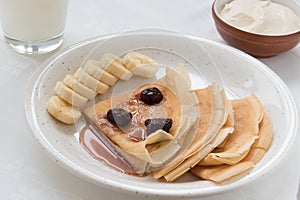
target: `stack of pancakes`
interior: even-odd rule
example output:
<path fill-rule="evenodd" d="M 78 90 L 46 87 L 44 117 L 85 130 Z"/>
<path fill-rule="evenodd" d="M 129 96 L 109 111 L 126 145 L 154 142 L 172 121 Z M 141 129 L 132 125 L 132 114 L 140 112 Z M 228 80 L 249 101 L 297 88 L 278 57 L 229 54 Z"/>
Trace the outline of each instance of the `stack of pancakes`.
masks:
<path fill-rule="evenodd" d="M 163 168 L 153 173 L 155 178 L 163 177 L 168 181 L 173 181 L 189 170 L 195 175 L 203 179 L 210 180 L 219 183 L 230 182 L 245 174 L 259 161 L 260 161 L 268 149 L 271 143 L 273 135 L 273 130 L 271 121 L 257 97 L 253 94 L 245 98 L 227 102 L 230 104 L 226 122 L 217 130 L 213 128 L 214 124 L 213 117 L 209 117 L 207 113 L 212 110 L 220 108 L 212 106 L 208 103 L 213 101 L 214 96 L 209 94 L 213 87 L 213 85 L 207 88 L 195 91 L 198 97 L 200 113 L 204 113 L 198 119 L 199 125 L 195 139 L 188 150 L 183 154 L 179 155 Z M 209 140 L 209 132 L 213 129 L 213 138 Z M 224 112 L 224 119 L 226 119 L 226 112 Z M 211 99 L 210 101 L 205 98 Z"/>
<path fill-rule="evenodd" d="M 271 121 L 258 98 L 253 94 L 245 98 L 234 100 L 228 100 L 224 90 L 219 87 L 217 83 L 213 83 L 206 88 L 191 90 L 191 83 L 188 75 L 182 66 L 175 70 L 170 68 L 166 68 L 166 76 L 155 82 L 144 86 L 126 94 L 99 102 L 85 110 L 85 115 L 88 120 L 105 138 L 108 142 L 138 173 L 151 172 L 156 179 L 163 178 L 169 183 L 189 171 L 200 178 L 213 181 L 218 183 L 233 180 L 249 171 L 263 156 L 268 149 L 272 140 L 273 130 Z M 113 127 L 99 123 L 109 109 L 119 107 L 138 114 L 133 117 L 134 130 L 146 128 L 142 125 L 147 118 L 167 117 L 172 118 L 174 123 L 169 133 L 158 131 L 141 141 L 132 141 L 128 135 L 133 134 L 130 128 Z M 154 86 L 159 88 L 164 95 L 164 100 L 158 105 L 146 107 L 144 105 L 131 107 L 129 102 L 145 88 Z M 151 112 L 155 109 L 159 112 Z"/>

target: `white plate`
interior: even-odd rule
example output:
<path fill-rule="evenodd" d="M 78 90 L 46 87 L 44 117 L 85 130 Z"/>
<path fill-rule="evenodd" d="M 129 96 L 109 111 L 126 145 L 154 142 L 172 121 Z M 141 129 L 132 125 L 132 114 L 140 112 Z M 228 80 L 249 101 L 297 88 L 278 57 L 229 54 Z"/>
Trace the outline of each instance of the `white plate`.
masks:
<path fill-rule="evenodd" d="M 155 30 L 142 30 L 122 34 L 118 34 L 99 37 L 84 41 L 65 50 L 53 56 L 44 63 L 35 74 L 29 87 L 25 103 L 25 110 L 28 122 L 36 138 L 43 148 L 55 161 L 67 170 L 84 179 L 106 187 L 139 194 L 176 197 L 197 196 L 205 196 L 224 192 L 246 184 L 270 172 L 286 153 L 291 145 L 295 136 L 298 121 L 295 103 L 288 89 L 278 76 L 262 63 L 242 52 L 227 46 L 196 37 Z M 193 87 L 205 86 L 212 81 L 217 81 L 222 84 L 231 98 L 244 97 L 253 92 L 259 97 L 273 121 L 275 133 L 272 145 L 265 156 L 248 175 L 233 183 L 222 185 L 217 185 L 211 182 L 188 178 L 180 179 L 174 183 L 166 183 L 155 180 L 149 176 L 142 178 L 130 176 L 116 171 L 104 165 L 90 156 L 81 146 L 78 141 L 78 134 L 75 126 L 66 126 L 55 121 L 46 113 L 45 105 L 49 97 L 54 93 L 53 89 L 56 81 L 63 79 L 66 74 L 73 73 L 87 59 L 100 57 L 103 53 L 110 52 L 120 55 L 134 49 L 140 50 L 161 63 L 175 66 L 180 62 L 184 62 L 193 78 Z M 101 42 L 101 48 L 98 47 Z"/>

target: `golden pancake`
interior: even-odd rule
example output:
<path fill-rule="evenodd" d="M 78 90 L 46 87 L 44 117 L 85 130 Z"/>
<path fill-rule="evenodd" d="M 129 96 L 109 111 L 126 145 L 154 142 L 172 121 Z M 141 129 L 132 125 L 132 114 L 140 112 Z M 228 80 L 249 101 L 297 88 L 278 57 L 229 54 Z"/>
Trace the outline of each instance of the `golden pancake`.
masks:
<path fill-rule="evenodd" d="M 231 182 L 235 180 L 243 175 L 247 172 L 257 163 L 262 159 L 266 152 L 269 148 L 271 144 L 273 136 L 273 128 L 271 120 L 264 110 L 263 118 L 259 125 L 258 137 L 254 143 L 249 150 L 245 151 L 246 156 L 239 162 L 232 165 L 228 165 L 221 163 L 221 161 L 216 159 L 206 160 L 210 166 L 203 166 L 203 162 L 201 162 L 190 171 L 197 176 L 204 179 L 213 181 L 217 183 L 226 183 Z M 241 120 L 235 120 L 236 126 Z M 215 149 L 214 152 L 219 151 L 218 149 Z M 232 135 L 228 136 L 232 138 Z"/>
<path fill-rule="evenodd" d="M 229 134 L 233 132 L 233 128 L 232 126 L 228 126 L 226 121 L 226 123 L 222 129 L 216 134 L 212 141 L 204 145 L 196 152 L 191 156 L 187 158 L 175 168 L 170 171 L 166 174 L 165 173 L 164 177 L 168 182 L 171 182 L 178 178 L 196 165 L 209 153 L 216 147 L 222 143 L 228 135 Z"/>
<path fill-rule="evenodd" d="M 191 169 L 192 174 L 196 175 L 197 176 L 206 180 L 210 180 L 215 182 L 218 183 L 231 182 L 235 180 L 242 175 L 243 175 L 254 167 L 253 163 L 249 161 L 243 161 L 245 162 L 241 162 L 234 165 L 228 165 L 222 164 L 224 165 L 210 166 L 200 166 L 198 165 Z"/>
<path fill-rule="evenodd" d="M 250 161 L 254 163 L 255 164 L 259 162 L 265 154 L 269 148 L 272 142 L 274 132 L 272 122 L 270 118 L 266 112 L 264 112 L 264 116 L 263 119 L 260 124 L 259 137 L 252 146 L 251 150 L 243 160 L 244 161 Z"/>
<path fill-rule="evenodd" d="M 187 159 L 202 149 L 204 145 L 210 143 L 214 139 L 217 134 L 222 135 L 218 137 L 223 139 L 229 133 L 233 131 L 232 127 L 233 123 L 232 116 L 228 121 L 228 129 L 222 130 L 223 125 L 226 121 L 231 110 L 230 104 L 226 97 L 224 91 L 219 89 L 218 85 L 215 83 L 207 88 L 202 89 L 194 91 L 197 96 L 198 100 L 198 108 L 200 113 L 200 117 L 198 119 L 198 126 L 195 126 L 196 130 L 196 135 L 190 146 L 186 150 L 186 151 L 179 154 L 172 160 L 162 168 L 152 173 L 155 178 L 159 178 L 163 176 L 168 180 L 165 175 L 170 173 L 172 171 L 177 168 L 174 173 L 177 175 L 180 175 L 187 171 L 191 165 L 196 164 L 199 158 L 199 154 L 190 160 L 186 161 Z M 179 166 L 183 163 L 184 169 L 180 170 Z M 217 146 L 220 142 L 219 139 L 216 143 Z M 190 166 L 187 166 L 186 167 L 186 163 L 190 163 Z M 192 163 L 190 162 L 192 159 Z"/>
<path fill-rule="evenodd" d="M 154 83 L 146 85 L 132 92 L 116 97 L 99 102 L 83 111 L 87 118 L 98 131 L 104 134 L 111 144 L 120 154 L 124 155 L 125 159 L 133 165 L 140 165 L 133 162 L 141 162 L 143 166 L 149 165 L 152 167 L 158 167 L 162 165 L 177 153 L 178 149 L 184 149 L 183 145 L 185 136 L 188 134 L 188 138 L 194 138 L 194 134 L 189 131 L 196 120 L 198 114 L 196 109 L 197 103 L 196 95 L 190 91 L 190 87 L 183 78 L 177 71 L 167 68 L 165 77 Z M 106 115 L 107 111 L 113 108 L 122 108 L 132 113 L 132 119 L 130 124 L 125 127 L 120 127 L 113 125 L 107 120 Z M 168 133 L 162 130 L 158 130 L 147 137 L 146 131 L 145 120 L 153 118 L 171 118 L 173 122 L 172 127 Z M 142 90 L 156 86 L 163 94 L 163 99 L 159 104 L 151 105 L 146 104 L 140 100 L 140 93 Z"/>
<path fill-rule="evenodd" d="M 186 70 L 183 63 L 179 63 L 178 67 L 177 65 L 176 71 L 180 73 L 188 84 L 191 86 L 192 84 L 190 79 L 189 74 Z"/>
<path fill-rule="evenodd" d="M 233 100 L 232 103 L 234 111 L 234 131 L 227 139 L 225 144 L 221 148 L 217 148 L 214 152 L 208 154 L 199 164 L 200 165 L 205 166 L 221 164 L 227 164 L 232 165 L 237 163 L 243 159 L 248 153 L 252 145 L 258 137 L 259 128 L 259 124 L 262 119 L 263 115 L 263 107 L 258 98 L 253 94 L 245 98 L 238 100 Z"/>

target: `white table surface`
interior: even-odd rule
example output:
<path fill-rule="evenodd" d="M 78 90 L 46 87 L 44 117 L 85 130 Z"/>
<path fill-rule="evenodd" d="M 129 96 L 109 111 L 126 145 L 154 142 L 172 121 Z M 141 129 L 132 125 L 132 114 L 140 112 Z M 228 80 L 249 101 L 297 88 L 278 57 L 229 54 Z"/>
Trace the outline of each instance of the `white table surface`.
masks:
<path fill-rule="evenodd" d="M 82 180 L 57 165 L 43 152 L 31 133 L 27 128 L 23 108 L 26 84 L 34 71 L 38 68 L 43 61 L 54 53 L 41 56 L 23 56 L 12 51 L 1 36 L 0 41 L 0 127 L 1 131 L 0 148 L 0 199 L 7 200 L 80 200 L 119 199 L 125 200 L 138 199 L 153 199 L 150 197 L 138 196 L 105 189 Z M 212 0 L 188 0 L 184 1 L 180 0 L 167 1 L 159 0 L 144 1 L 134 0 L 112 0 L 108 1 L 100 0 L 71 0 L 69 10 L 63 45 L 61 49 L 85 39 L 103 34 L 148 27 L 157 27 L 194 35 L 216 41 L 221 43 L 225 43 L 217 33 L 211 15 L 211 8 Z M 300 172 L 300 138 L 299 133 L 289 152 L 275 171 L 243 187 L 221 195 L 203 198 L 207 200 L 239 200 L 243 199 L 256 200 L 292 200 L 296 199 L 297 186 Z M 271 58 L 261 60 L 281 77 L 287 85 L 294 96 L 296 103 L 300 104 L 300 44 L 290 52 Z M 0 28 L 0 36 L 3 33 Z"/>

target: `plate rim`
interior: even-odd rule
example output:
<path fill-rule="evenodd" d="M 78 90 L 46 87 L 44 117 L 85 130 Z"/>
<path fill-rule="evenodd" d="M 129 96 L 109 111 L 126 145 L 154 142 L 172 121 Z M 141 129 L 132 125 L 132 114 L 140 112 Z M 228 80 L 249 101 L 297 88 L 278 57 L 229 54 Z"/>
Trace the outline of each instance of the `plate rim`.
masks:
<path fill-rule="evenodd" d="M 197 189 L 172 191 L 172 194 L 166 188 L 158 191 L 142 187 L 134 187 L 115 181 L 109 180 L 99 176 L 96 177 L 91 173 L 89 171 L 75 165 L 52 147 L 43 136 L 37 125 L 32 118 L 34 110 L 31 103 L 34 97 L 34 90 L 39 79 L 48 69 L 49 64 L 78 48 L 100 41 L 110 38 L 121 33 L 109 33 L 106 34 L 86 39 L 62 49 L 46 59 L 32 75 L 31 80 L 36 80 L 32 83 L 27 85 L 24 107 L 28 130 L 33 133 L 36 139 L 41 146 L 42 150 L 46 151 L 50 158 L 66 170 L 79 177 L 89 182 L 91 182 L 106 188 L 138 194 L 168 197 L 204 197 L 224 193 L 230 190 L 236 189 L 258 179 L 263 175 L 270 174 L 278 165 L 282 159 L 288 152 L 294 142 L 296 135 L 299 121 L 298 116 L 298 110 L 292 94 L 286 85 L 280 77 L 263 63 L 257 59 L 243 52 L 228 45 L 196 36 L 187 34 L 180 34 L 196 41 L 204 42 L 232 52 L 236 55 L 244 58 L 252 63 L 256 64 L 250 67 L 254 67 L 264 72 L 274 80 L 276 80 L 276 85 L 280 86 L 280 89 L 285 92 L 284 98 L 291 104 L 288 104 L 291 111 L 294 111 L 293 114 L 294 121 L 288 129 L 293 132 L 285 142 L 277 154 L 271 160 L 268 165 L 263 167 L 249 178 L 246 179 L 241 182 L 234 182 L 229 185 L 223 185 L 211 191 L 212 189 L 205 190 Z M 166 30 L 156 29 L 143 29 L 136 32 L 139 35 L 139 31 L 146 32 L 150 30 L 167 34 L 170 33 L 175 33 Z"/>

